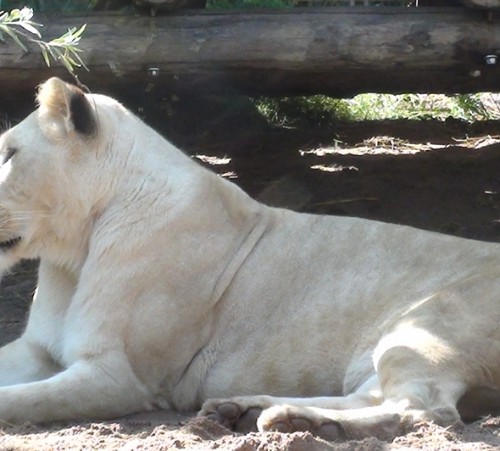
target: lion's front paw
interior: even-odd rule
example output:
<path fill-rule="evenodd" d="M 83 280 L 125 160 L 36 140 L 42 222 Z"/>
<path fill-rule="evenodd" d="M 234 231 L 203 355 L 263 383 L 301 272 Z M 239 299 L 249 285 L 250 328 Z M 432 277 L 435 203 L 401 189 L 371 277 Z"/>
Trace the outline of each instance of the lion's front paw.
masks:
<path fill-rule="evenodd" d="M 271 431 L 288 432 L 309 431 L 314 435 L 329 441 L 334 441 L 345 438 L 345 432 L 339 423 L 332 420 L 316 414 L 307 408 L 297 407 L 284 405 L 280 406 L 275 406 L 267 409 L 262 413 L 258 419 L 258 429 L 261 431 Z"/>
<path fill-rule="evenodd" d="M 262 407 L 248 405 L 244 402 L 240 403 L 235 399 L 224 399 L 220 400 L 210 400 L 204 403 L 199 414 L 219 423 L 235 431 L 244 433 L 253 431 L 257 431 L 257 420 L 262 411 Z"/>

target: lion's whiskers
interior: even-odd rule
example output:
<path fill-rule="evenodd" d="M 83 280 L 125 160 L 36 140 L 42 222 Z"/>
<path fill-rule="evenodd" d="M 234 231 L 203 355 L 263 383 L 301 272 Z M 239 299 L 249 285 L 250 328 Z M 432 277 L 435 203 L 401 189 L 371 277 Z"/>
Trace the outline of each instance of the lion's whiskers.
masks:
<path fill-rule="evenodd" d="M 7 115 L 6 114 L 2 116 L 4 117 L 0 117 L 0 134 L 2 134 L 10 129 L 13 125 L 11 121 Z"/>
<path fill-rule="evenodd" d="M 53 216 L 52 214 L 44 212 L 28 212 L 24 213 L 20 212 L 17 212 L 13 214 L 6 217 L 0 218 L 0 229 L 11 225 L 19 222 L 23 222 L 31 219 L 35 216 L 38 219 L 43 219 L 52 218 Z"/>

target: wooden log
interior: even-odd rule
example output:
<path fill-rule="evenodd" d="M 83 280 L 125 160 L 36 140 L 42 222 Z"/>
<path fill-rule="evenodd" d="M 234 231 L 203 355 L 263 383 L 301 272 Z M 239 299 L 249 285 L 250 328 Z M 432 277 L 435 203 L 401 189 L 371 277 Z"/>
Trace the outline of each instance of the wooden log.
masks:
<path fill-rule="evenodd" d="M 156 16 L 159 12 L 168 11 L 173 11 L 179 9 L 202 9 L 206 7 L 206 0 L 133 0 L 134 4 L 139 7 L 149 12 L 152 16 Z"/>
<path fill-rule="evenodd" d="M 462 4 L 463 3 L 467 6 L 477 7 L 484 8 L 500 8 L 500 0 L 462 0 Z"/>
<path fill-rule="evenodd" d="M 486 55 L 500 55 L 500 22 L 486 20 L 484 12 L 461 8 L 299 8 L 288 10 L 246 12 L 199 11 L 158 17 L 105 14 L 78 16 L 40 16 L 36 19 L 45 24 L 44 37 L 59 36 L 70 27 L 88 23 L 81 43 L 82 55 L 91 72 L 79 70 L 80 79 L 93 91 L 123 94 L 123 89 L 140 95 L 153 91 L 158 95 L 171 92 L 202 90 L 212 93 L 242 93 L 256 95 L 285 95 L 322 93 L 340 97 L 350 96 L 362 92 L 432 92 L 455 93 L 483 91 L 500 91 L 500 62 L 491 59 L 486 63 Z M 23 91 L 33 92 L 34 87 L 49 76 L 58 75 L 69 78 L 61 66 L 48 68 L 34 45 L 26 54 L 11 41 L 0 45 L 0 99 L 8 99 Z"/>

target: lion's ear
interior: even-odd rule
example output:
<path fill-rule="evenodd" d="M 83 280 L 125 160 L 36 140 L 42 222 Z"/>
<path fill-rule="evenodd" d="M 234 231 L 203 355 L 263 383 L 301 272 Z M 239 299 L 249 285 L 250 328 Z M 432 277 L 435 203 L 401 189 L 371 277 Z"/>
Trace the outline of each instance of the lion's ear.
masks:
<path fill-rule="evenodd" d="M 92 135 L 96 132 L 97 124 L 92 107 L 86 97 L 82 90 L 75 86 L 66 83 L 59 78 L 53 77 L 48 80 L 40 86 L 37 97 L 39 104 L 40 116 L 59 123 L 59 125 L 64 125 L 65 132 L 69 133 L 73 131 L 86 136 Z"/>

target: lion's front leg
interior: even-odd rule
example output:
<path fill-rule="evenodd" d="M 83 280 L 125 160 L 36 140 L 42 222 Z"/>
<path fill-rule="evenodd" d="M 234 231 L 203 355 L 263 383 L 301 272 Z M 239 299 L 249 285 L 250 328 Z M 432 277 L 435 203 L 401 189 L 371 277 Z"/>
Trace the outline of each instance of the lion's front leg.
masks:
<path fill-rule="evenodd" d="M 22 337 L 0 348 L 0 387 L 31 382 L 47 378 L 52 376 L 58 372 L 60 368 L 47 354 L 47 353 L 37 346 L 30 343 L 25 337 Z"/>
<path fill-rule="evenodd" d="M 31 309 L 25 333 L 18 339 L 0 348 L 0 387 L 37 381 L 48 378 L 61 371 L 62 367 L 56 362 L 57 358 L 50 353 L 60 354 L 61 336 L 65 315 L 75 290 L 76 284 L 74 278 L 65 270 L 48 262 L 42 260 L 40 264 L 38 285 Z"/>
<path fill-rule="evenodd" d="M 124 355 L 120 353 L 107 353 L 97 359 L 91 359 L 78 361 L 65 370 L 47 379 L 35 382 L 4 387 L 0 387 L 0 420 L 15 423 L 27 421 L 40 422 L 68 419 L 95 418 L 108 418 L 151 408 L 151 400 L 147 390 L 134 375 Z"/>

